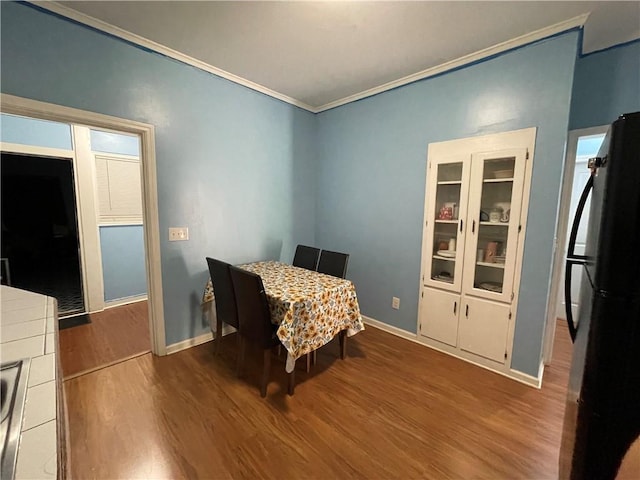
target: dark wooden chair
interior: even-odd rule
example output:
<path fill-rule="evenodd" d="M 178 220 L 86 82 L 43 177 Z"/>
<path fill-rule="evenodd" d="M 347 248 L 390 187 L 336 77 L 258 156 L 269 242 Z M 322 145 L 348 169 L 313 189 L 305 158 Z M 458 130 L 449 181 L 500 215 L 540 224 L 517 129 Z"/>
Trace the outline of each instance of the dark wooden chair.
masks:
<path fill-rule="evenodd" d="M 293 262 L 293 266 L 301 267 L 310 270 L 315 270 L 318 263 L 318 259 L 320 254 L 320 249 L 313 247 L 302 245 L 298 245 L 294 257 Z"/>
<path fill-rule="evenodd" d="M 340 278 L 345 278 L 346 274 L 349 257 L 349 254 L 325 250 L 321 251 L 316 271 L 322 273 L 328 274 Z"/>
<path fill-rule="evenodd" d="M 349 254 L 326 250 L 322 250 L 319 259 L 316 270 L 320 273 L 328 274 L 340 278 L 345 278 L 348 264 Z M 346 353 L 346 331 L 341 331 L 339 334 L 340 348 L 340 355 L 344 360 Z M 306 371 L 309 372 L 311 364 L 315 364 L 317 357 L 317 351 L 315 350 L 307 354 L 306 363 Z"/>
<path fill-rule="evenodd" d="M 206 257 L 214 292 L 216 317 L 215 348 L 215 353 L 219 354 L 222 335 L 222 322 L 228 324 L 238 329 L 239 325 L 235 294 L 230 271 L 231 265 L 220 260 Z"/>
<path fill-rule="evenodd" d="M 260 389 L 262 398 L 266 396 L 267 386 L 271 364 L 271 349 L 281 344 L 276 334 L 277 326 L 272 324 L 270 312 L 266 295 L 261 277 L 254 273 L 232 266 L 230 270 L 236 298 L 241 346 L 238 364 L 238 375 L 242 373 L 246 343 L 248 342 L 259 347 L 263 350 L 263 369 Z M 290 372 L 288 382 L 288 394 L 293 396 L 295 384 L 295 372 Z"/>

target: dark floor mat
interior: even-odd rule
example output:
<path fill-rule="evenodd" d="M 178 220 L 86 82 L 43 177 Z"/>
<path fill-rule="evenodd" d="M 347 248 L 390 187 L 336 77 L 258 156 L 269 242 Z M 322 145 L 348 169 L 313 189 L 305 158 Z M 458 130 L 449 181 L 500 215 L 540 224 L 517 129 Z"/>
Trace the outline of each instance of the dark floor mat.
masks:
<path fill-rule="evenodd" d="M 58 256 L 56 257 L 48 257 L 39 262 L 23 259 L 17 259 L 12 262 L 11 269 L 12 286 L 18 288 L 56 298 L 58 302 L 58 311 L 61 316 L 65 316 L 83 312 L 85 309 L 81 279 L 80 268 L 77 258 L 71 258 L 67 256 Z"/>
<path fill-rule="evenodd" d="M 78 315 L 59 319 L 59 330 L 74 327 L 91 323 L 90 318 L 88 314 Z"/>

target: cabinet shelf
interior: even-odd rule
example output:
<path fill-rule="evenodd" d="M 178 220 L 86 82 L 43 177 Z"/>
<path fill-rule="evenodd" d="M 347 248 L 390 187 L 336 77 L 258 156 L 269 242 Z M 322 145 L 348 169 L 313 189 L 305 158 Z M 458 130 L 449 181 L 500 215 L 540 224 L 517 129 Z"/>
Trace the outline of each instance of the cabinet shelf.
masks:
<path fill-rule="evenodd" d="M 435 277 L 432 277 L 432 281 L 433 279 L 434 281 L 448 284 L 453 284 L 453 278 L 448 279 Z"/>
<path fill-rule="evenodd" d="M 505 268 L 505 264 L 498 263 L 480 262 L 476 262 L 476 265 L 486 267 L 503 269 Z"/>
<path fill-rule="evenodd" d="M 454 257 L 446 257 L 437 255 L 433 255 L 433 259 L 455 262 L 456 258 Z"/>
<path fill-rule="evenodd" d="M 483 221 L 479 222 L 480 225 L 495 226 L 507 227 L 509 226 L 509 222 L 496 222 Z"/>
<path fill-rule="evenodd" d="M 462 181 L 458 181 L 438 181 L 437 184 L 440 185 L 461 185 L 462 183 Z"/>
<path fill-rule="evenodd" d="M 497 178 L 493 179 L 494 178 L 490 179 L 485 179 L 484 178 L 483 183 L 498 183 L 513 182 L 514 179 L 512 178 Z"/>
<path fill-rule="evenodd" d="M 437 219 L 436 218 L 435 223 L 448 224 L 456 224 L 458 223 L 458 219 L 447 220 Z"/>

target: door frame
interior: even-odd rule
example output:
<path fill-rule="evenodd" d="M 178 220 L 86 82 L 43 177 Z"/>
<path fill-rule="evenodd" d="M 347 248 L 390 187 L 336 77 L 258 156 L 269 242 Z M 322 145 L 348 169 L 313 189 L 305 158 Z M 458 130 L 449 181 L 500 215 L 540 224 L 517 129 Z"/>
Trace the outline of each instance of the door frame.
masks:
<path fill-rule="evenodd" d="M 586 136 L 599 135 L 607 132 L 609 125 L 602 125 L 581 129 L 572 130 L 568 132 L 566 151 L 563 172 L 563 176 L 554 242 L 553 265 L 551 277 L 550 290 L 548 297 L 547 316 L 545 327 L 543 357 L 544 365 L 550 365 L 552 358 L 553 348 L 556 326 L 556 306 L 564 264 L 564 254 L 566 246 L 566 238 L 569 227 L 569 213 L 571 201 L 572 189 L 577 153 L 577 147 L 579 139 Z"/>
<path fill-rule="evenodd" d="M 0 110 L 4 113 L 73 124 L 77 124 L 140 135 L 141 147 L 140 157 L 142 172 L 143 214 L 143 226 L 146 255 L 145 259 L 148 290 L 149 324 L 152 352 L 157 355 L 167 355 L 166 344 L 161 270 L 160 237 L 157 192 L 157 179 L 155 149 L 155 129 L 153 125 L 136 121 L 15 96 L 2 93 L 0 97 Z"/>

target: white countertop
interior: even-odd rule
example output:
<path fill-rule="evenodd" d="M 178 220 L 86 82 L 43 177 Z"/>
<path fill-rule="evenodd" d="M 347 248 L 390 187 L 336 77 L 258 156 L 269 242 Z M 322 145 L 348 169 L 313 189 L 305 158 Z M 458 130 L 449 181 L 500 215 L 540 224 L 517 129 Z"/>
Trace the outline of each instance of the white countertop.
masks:
<path fill-rule="evenodd" d="M 0 294 L 0 363 L 27 358 L 31 359 L 15 474 L 15 479 L 55 479 L 57 475 L 57 417 L 56 378 L 57 371 L 55 355 L 56 347 L 56 336 L 57 306 L 54 298 L 5 286 L 1 286 Z"/>

